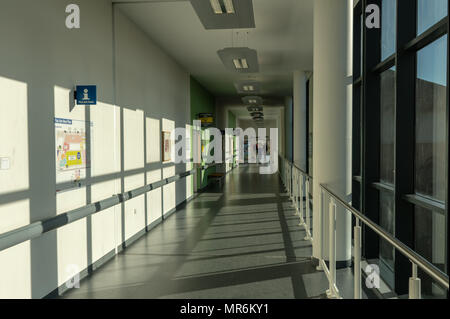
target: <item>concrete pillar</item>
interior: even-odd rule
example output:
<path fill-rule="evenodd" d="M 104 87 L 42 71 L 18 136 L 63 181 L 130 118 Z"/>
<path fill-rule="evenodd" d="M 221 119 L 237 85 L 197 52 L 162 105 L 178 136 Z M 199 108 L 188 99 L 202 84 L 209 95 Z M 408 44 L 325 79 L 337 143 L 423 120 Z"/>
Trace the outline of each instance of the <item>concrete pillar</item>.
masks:
<path fill-rule="evenodd" d="M 314 106 L 313 131 L 313 194 L 314 198 L 313 225 L 313 257 L 320 258 L 319 240 L 322 239 L 322 257 L 327 261 L 329 254 L 328 207 L 329 197 L 324 195 L 322 229 L 318 223 L 319 218 L 320 184 L 325 183 L 341 198 L 349 199 L 351 195 L 351 148 L 348 144 L 351 140 L 352 68 L 352 0 L 314 0 L 314 84 L 313 88 Z M 338 205 L 336 221 L 336 258 L 338 266 L 347 264 L 351 258 L 351 215 Z"/>
<path fill-rule="evenodd" d="M 306 151 L 307 147 L 306 142 L 307 142 L 306 127 L 307 122 L 306 113 L 306 82 L 307 78 L 303 71 L 294 71 L 293 78 L 293 103 L 294 107 L 293 118 L 294 123 L 293 140 L 293 162 L 300 168 L 306 171 Z"/>

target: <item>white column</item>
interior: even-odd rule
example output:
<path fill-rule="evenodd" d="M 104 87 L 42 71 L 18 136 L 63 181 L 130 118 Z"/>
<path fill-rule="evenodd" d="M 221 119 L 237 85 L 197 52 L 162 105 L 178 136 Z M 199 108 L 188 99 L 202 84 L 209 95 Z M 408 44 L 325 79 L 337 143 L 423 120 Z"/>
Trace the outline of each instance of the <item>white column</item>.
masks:
<path fill-rule="evenodd" d="M 329 254 L 329 235 L 328 228 L 329 218 L 328 209 L 324 210 L 322 232 L 317 222 L 319 217 L 320 184 L 325 183 L 341 198 L 349 199 L 351 192 L 351 148 L 348 144 L 351 140 L 352 68 L 352 20 L 353 0 L 314 0 L 314 81 L 313 90 L 314 106 L 313 129 L 313 176 L 314 188 L 313 237 L 314 241 L 313 250 L 313 256 L 319 258 L 320 249 L 319 244 L 321 238 L 323 247 L 322 256 L 327 261 Z M 336 216 L 336 261 L 349 261 L 351 257 L 351 216 L 338 204 Z M 323 207 L 328 207 L 329 197 L 325 195 Z"/>
<path fill-rule="evenodd" d="M 306 113 L 306 76 L 304 72 L 296 70 L 298 71 L 294 71 L 293 78 L 293 98 L 294 110 L 293 114 L 294 118 L 294 130 L 293 134 L 294 144 L 293 156 L 294 162 L 298 167 L 306 171 L 306 126 L 307 122 Z"/>

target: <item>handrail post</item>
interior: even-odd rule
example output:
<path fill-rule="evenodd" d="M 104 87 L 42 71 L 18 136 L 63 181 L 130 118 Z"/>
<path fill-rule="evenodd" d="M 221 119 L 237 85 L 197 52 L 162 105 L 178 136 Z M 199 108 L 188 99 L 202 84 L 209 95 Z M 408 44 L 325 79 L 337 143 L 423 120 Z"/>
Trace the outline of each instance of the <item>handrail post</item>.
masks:
<path fill-rule="evenodd" d="M 305 204 L 306 211 L 306 219 L 305 223 L 306 227 L 306 237 L 303 239 L 306 240 L 312 240 L 310 230 L 311 232 L 311 225 L 310 210 L 309 191 L 309 180 L 307 179 L 305 179 L 305 197 L 306 205 Z"/>
<path fill-rule="evenodd" d="M 360 223 L 358 218 L 356 218 L 356 225 L 354 228 L 354 299 L 362 299 L 361 286 L 361 250 L 362 246 L 361 235 L 361 228 Z"/>
<path fill-rule="evenodd" d="M 300 187 L 301 175 L 299 171 L 297 177 L 297 182 L 295 186 L 296 188 L 296 194 L 297 192 L 296 201 L 296 208 L 297 206 L 296 215 L 299 216 L 300 214 Z"/>
<path fill-rule="evenodd" d="M 289 194 L 292 202 L 293 197 L 292 194 L 292 166 L 290 163 L 289 168 Z"/>
<path fill-rule="evenodd" d="M 418 279 L 418 271 L 416 263 L 412 263 L 412 277 L 409 278 L 409 299 L 421 299 L 421 281 L 419 277 Z"/>
<path fill-rule="evenodd" d="M 294 185 L 295 201 L 295 205 L 296 209 L 295 210 L 295 214 L 293 215 L 298 216 L 299 214 L 299 207 L 300 209 L 299 202 L 299 186 L 300 174 L 297 170 L 296 172 L 297 172 L 296 176 L 296 180 Z"/>
<path fill-rule="evenodd" d="M 292 172 L 291 177 L 292 175 L 291 182 L 291 207 L 295 208 L 295 186 L 294 188 L 296 176 L 294 168 L 292 166 Z"/>
<path fill-rule="evenodd" d="M 335 293 L 336 283 L 336 234 L 335 230 L 336 222 L 336 204 L 334 198 L 331 198 L 329 205 L 329 271 L 330 275 L 329 282 L 329 290 L 326 291 L 328 298 L 338 298 Z"/>
<path fill-rule="evenodd" d="M 303 183 L 304 177 L 302 174 L 301 179 L 299 184 L 300 190 L 300 195 L 299 193 L 300 201 L 300 222 L 299 226 L 306 226 L 304 218 L 304 206 L 303 193 L 303 189 L 304 181 Z"/>
<path fill-rule="evenodd" d="M 322 250 L 323 252 L 323 244 L 322 246 L 323 240 L 322 222 L 323 218 L 323 198 L 324 193 L 322 188 L 320 186 L 319 211 L 317 223 L 318 225 L 318 234 L 317 238 L 318 248 L 319 263 L 317 267 L 316 266 L 316 270 L 320 271 L 324 270 L 322 266 L 321 262 L 323 259 Z"/>

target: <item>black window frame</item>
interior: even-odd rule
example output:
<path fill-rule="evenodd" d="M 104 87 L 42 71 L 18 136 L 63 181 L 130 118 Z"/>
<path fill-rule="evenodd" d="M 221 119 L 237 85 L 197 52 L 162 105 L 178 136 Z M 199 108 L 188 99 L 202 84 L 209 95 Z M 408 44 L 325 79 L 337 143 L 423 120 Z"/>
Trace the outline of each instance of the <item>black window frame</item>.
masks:
<path fill-rule="evenodd" d="M 446 219 L 446 244 L 448 240 L 448 208 L 450 195 L 449 182 L 450 177 L 449 152 L 450 145 L 449 136 L 449 73 L 449 45 L 450 37 L 448 15 L 421 34 L 417 36 L 417 0 L 397 0 L 396 34 L 396 52 L 381 62 L 381 29 L 369 29 L 365 27 L 365 9 L 369 4 L 374 4 L 381 8 L 382 0 L 360 0 L 354 8 L 353 32 L 353 112 L 352 205 L 378 224 L 380 207 L 379 202 L 380 192 L 388 192 L 394 195 L 395 219 L 395 237 L 414 249 L 414 211 L 417 206 L 445 213 Z M 415 193 L 415 144 L 416 74 L 416 66 L 417 52 L 441 37 L 447 34 L 447 77 L 446 160 L 446 178 L 447 190 L 445 203 L 431 200 Z M 395 185 L 384 184 L 380 180 L 380 74 L 395 66 L 396 70 L 395 141 Z M 412 271 L 410 261 L 397 251 L 395 257 L 394 281 L 395 291 L 400 295 L 408 292 L 408 280 Z M 380 247 L 378 236 L 369 229 L 364 228 L 363 239 L 363 256 L 367 259 L 378 259 Z M 359 18 L 362 14 L 363 21 L 361 42 L 361 23 Z M 446 252 L 447 274 L 448 272 L 448 253 Z"/>

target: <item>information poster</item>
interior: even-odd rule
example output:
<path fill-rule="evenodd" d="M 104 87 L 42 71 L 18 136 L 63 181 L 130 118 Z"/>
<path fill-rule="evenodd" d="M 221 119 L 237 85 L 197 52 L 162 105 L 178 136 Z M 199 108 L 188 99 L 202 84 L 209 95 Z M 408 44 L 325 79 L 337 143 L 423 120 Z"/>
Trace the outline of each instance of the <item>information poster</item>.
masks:
<path fill-rule="evenodd" d="M 88 167 L 86 149 L 86 121 L 59 118 L 55 118 L 55 144 L 56 150 L 55 154 L 56 158 L 56 183 L 77 181 L 86 177 L 86 168 Z"/>

